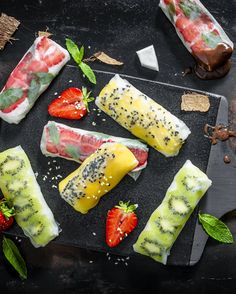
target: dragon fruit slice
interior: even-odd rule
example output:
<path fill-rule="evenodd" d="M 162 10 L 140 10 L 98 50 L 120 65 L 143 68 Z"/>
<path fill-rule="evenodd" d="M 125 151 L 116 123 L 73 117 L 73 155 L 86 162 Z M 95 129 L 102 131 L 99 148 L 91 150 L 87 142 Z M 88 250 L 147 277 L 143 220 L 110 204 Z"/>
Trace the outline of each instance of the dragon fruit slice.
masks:
<path fill-rule="evenodd" d="M 26 53 L 12 72 L 0 94 L 0 117 L 9 123 L 18 124 L 23 119 L 33 106 L 38 98 L 47 88 L 55 77 L 70 58 L 69 53 L 63 48 L 55 42 L 44 36 L 35 39 L 33 44 Z"/>
<path fill-rule="evenodd" d="M 95 102 L 97 106 L 121 125 L 133 134 L 147 143 L 155 149 L 168 157 L 177 155 L 186 138 L 187 138 L 190 133 L 189 129 L 184 122 L 179 119 L 153 100 L 138 90 L 127 81 L 123 79 L 118 75 L 115 75 L 101 91 Z"/>
<path fill-rule="evenodd" d="M 138 161 L 138 164 L 129 174 L 136 180 L 140 174 L 141 170 L 145 168 L 147 164 L 148 152 L 148 147 L 144 144 L 137 140 L 118 137 L 108 135 L 103 133 L 93 132 L 77 128 L 73 128 L 60 123 L 57 123 L 53 121 L 49 121 L 44 127 L 40 145 L 42 153 L 46 156 L 57 157 L 61 157 L 66 159 L 75 161 L 81 163 L 89 156 L 93 153 L 103 144 L 109 142 L 114 142 L 124 144 L 134 155 Z"/>

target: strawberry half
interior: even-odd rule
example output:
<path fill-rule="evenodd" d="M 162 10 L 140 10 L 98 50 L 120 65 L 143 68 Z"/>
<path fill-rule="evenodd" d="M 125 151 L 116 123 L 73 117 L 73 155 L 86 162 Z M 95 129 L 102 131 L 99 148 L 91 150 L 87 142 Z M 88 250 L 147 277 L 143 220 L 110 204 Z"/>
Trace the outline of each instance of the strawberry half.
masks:
<path fill-rule="evenodd" d="M 114 247 L 118 245 L 126 236 L 134 230 L 137 225 L 138 221 L 136 214 L 134 211 L 138 206 L 139 205 L 135 204 L 129 205 L 129 201 L 126 203 L 120 201 L 118 206 L 116 206 L 110 210 L 108 212 L 106 222 L 106 242 L 109 247 Z"/>
<path fill-rule="evenodd" d="M 82 88 L 82 92 L 80 89 L 76 88 L 69 88 L 63 91 L 59 97 L 52 101 L 48 108 L 48 111 L 51 116 L 69 119 L 74 119 L 78 120 L 85 116 L 89 110 L 88 107 L 88 103 L 94 100 L 94 98 L 90 97 L 89 97 L 91 92 L 87 93 L 87 89 L 83 87 Z"/>
<path fill-rule="evenodd" d="M 14 212 L 14 208 L 9 208 L 6 203 L 6 201 L 2 200 L 0 203 L 0 232 L 2 232 L 10 228 L 12 225 L 14 221 L 14 216 L 13 218 Z"/>

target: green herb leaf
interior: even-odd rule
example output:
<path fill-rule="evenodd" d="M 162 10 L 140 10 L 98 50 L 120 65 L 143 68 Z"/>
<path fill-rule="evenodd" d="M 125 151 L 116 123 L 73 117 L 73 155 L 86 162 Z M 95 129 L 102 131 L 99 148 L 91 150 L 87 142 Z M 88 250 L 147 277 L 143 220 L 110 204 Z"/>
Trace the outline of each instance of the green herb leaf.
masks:
<path fill-rule="evenodd" d="M 209 214 L 202 214 L 198 213 L 199 221 L 202 225 L 207 234 L 216 240 L 223 243 L 232 243 L 234 242 L 232 234 L 227 226 L 222 221 L 215 217 Z"/>
<path fill-rule="evenodd" d="M 181 0 L 179 5 L 181 9 L 185 15 L 185 16 L 191 18 L 189 19 L 194 19 L 198 17 L 202 12 L 200 8 L 196 5 L 195 1 L 189 0 Z"/>
<path fill-rule="evenodd" d="M 175 6 L 174 6 L 173 2 L 171 2 L 168 7 L 168 12 L 170 17 L 172 21 L 174 20 L 174 16 L 176 12 L 175 10 Z"/>
<path fill-rule="evenodd" d="M 39 95 L 40 85 L 39 81 L 36 79 L 32 79 L 30 85 L 28 92 L 28 96 L 29 104 L 33 104 L 35 102 Z"/>
<path fill-rule="evenodd" d="M 81 48 L 82 50 L 79 50 L 78 46 L 70 39 L 67 38 L 66 41 L 66 45 L 67 49 L 73 58 L 76 63 L 78 64 L 82 61 L 83 55 L 84 48 L 83 50 L 82 47 Z"/>
<path fill-rule="evenodd" d="M 83 62 L 82 61 L 79 65 L 80 68 L 84 74 L 89 80 L 91 83 L 96 84 L 96 77 L 93 71 L 90 66 L 86 64 Z"/>
<path fill-rule="evenodd" d="M 23 94 L 23 90 L 20 88 L 10 88 L 4 91 L 0 94 L 0 110 L 3 110 L 7 108 L 19 100 Z"/>
<path fill-rule="evenodd" d="M 53 144 L 58 145 L 60 142 L 60 135 L 58 130 L 54 122 L 53 122 L 48 126 L 49 134 L 50 138 L 53 143 Z"/>
<path fill-rule="evenodd" d="M 80 62 L 79 63 L 81 62 L 84 56 L 84 46 L 81 46 L 80 50 L 79 57 Z"/>
<path fill-rule="evenodd" d="M 71 157 L 75 159 L 79 159 L 80 158 L 80 154 L 77 147 L 74 146 L 70 144 L 68 144 L 65 148 L 66 153 L 70 155 Z"/>
<path fill-rule="evenodd" d="M 13 267 L 18 273 L 22 279 L 27 279 L 27 270 L 25 262 L 20 253 L 14 242 L 12 240 L 5 237 L 3 237 L 3 242 L 2 244 L 3 248 L 3 252 L 6 258 Z"/>
<path fill-rule="evenodd" d="M 86 108 L 89 113 L 89 102 L 91 102 L 95 100 L 95 99 L 94 97 L 90 97 L 91 91 L 89 92 L 87 92 L 87 88 L 86 87 L 82 87 L 83 101 Z"/>
<path fill-rule="evenodd" d="M 219 43 L 223 41 L 222 40 L 220 36 L 220 35 L 217 34 L 213 32 L 210 32 L 206 34 L 202 34 L 202 38 L 206 45 L 211 48 L 216 48 Z"/>
<path fill-rule="evenodd" d="M 35 75 L 35 76 L 39 78 L 40 85 L 41 84 L 43 85 L 50 84 L 54 77 L 54 75 L 50 73 L 46 72 L 38 72 L 33 74 Z"/>

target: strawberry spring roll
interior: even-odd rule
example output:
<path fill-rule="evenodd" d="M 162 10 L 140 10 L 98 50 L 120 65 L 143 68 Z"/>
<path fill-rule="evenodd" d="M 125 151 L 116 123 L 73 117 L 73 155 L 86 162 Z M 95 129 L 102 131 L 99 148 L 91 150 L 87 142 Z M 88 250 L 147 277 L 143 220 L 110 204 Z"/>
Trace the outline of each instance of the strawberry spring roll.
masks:
<path fill-rule="evenodd" d="M 66 159 L 75 161 L 81 163 L 88 157 L 98 149 L 102 144 L 110 142 L 115 143 L 120 143 L 126 146 L 135 156 L 139 163 L 132 172 L 128 173 L 136 180 L 140 174 L 141 170 L 145 168 L 147 164 L 148 152 L 148 148 L 146 145 L 135 139 L 130 139 L 112 136 L 101 133 L 89 131 L 77 128 L 73 128 L 62 124 L 50 121 L 44 127 L 40 145 L 42 153 L 46 156 L 57 157 L 61 157 Z"/>
<path fill-rule="evenodd" d="M 0 117 L 9 123 L 13 123 L 18 124 L 23 119 L 33 106 L 40 95 L 45 91 L 52 81 L 62 68 L 70 59 L 69 53 L 63 48 L 55 42 L 44 36 L 35 39 L 33 44 L 26 53 L 12 72 L 0 94 Z"/>
<path fill-rule="evenodd" d="M 217 21 L 215 19 L 199 0 L 160 0 L 160 7 L 174 26 L 178 35 L 187 49 L 197 61 L 197 65 L 195 70 L 197 75 L 201 78 L 205 78 L 205 79 L 221 77 L 229 71 L 231 64 L 229 60 L 232 54 L 234 45 Z"/>

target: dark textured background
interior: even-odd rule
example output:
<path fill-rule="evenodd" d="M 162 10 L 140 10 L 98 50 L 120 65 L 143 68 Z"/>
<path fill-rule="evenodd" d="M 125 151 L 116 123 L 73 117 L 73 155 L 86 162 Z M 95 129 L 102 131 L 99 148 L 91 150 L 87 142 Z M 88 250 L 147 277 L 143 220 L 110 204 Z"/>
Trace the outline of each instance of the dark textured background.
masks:
<path fill-rule="evenodd" d="M 85 44 L 87 57 L 98 50 L 103 50 L 115 57 L 124 61 L 124 66 L 119 69 L 100 64 L 93 64 L 93 69 L 114 71 L 140 77 L 203 90 L 223 95 L 231 102 L 235 99 L 235 54 L 232 58 L 233 64 L 230 74 L 221 80 L 211 81 L 201 81 L 191 74 L 183 78 L 182 73 L 186 67 L 193 64 L 193 60 L 179 40 L 172 27 L 158 7 L 158 1 L 107 1 L 103 3 L 99 1 L 19 1 L 9 1 L 1 0 L 0 5 L 0 10 L 21 20 L 21 25 L 15 36 L 19 40 L 7 46 L 0 56 L 0 82 L 2 87 L 8 75 L 25 52 L 32 43 L 38 30 L 43 30 L 48 26 L 50 31 L 54 34 L 53 38 L 62 45 L 66 36 Z M 29 242 L 22 239 L 20 246 L 29 268 L 29 279 L 23 283 L 1 257 L 0 273 L 1 277 L 0 285 L 7 287 L 8 292 L 41 292 L 47 289 L 52 293 L 66 292 L 71 293 L 140 293 L 144 292 L 153 293 L 172 291 L 176 293 L 191 291 L 205 293 L 211 291 L 227 293 L 234 292 L 233 286 L 236 278 L 235 263 L 235 245 L 228 246 L 209 240 L 202 258 L 198 264 L 192 268 L 182 267 L 167 267 L 151 262 L 143 262 L 143 257 L 132 258 L 126 261 L 128 265 L 114 256 L 110 257 L 104 254 L 58 245 L 50 244 L 45 248 L 34 250 Z M 232 40 L 236 41 L 236 1 L 222 1 L 218 3 L 211 0 L 203 2 L 222 25 Z M 160 73 L 155 73 L 140 67 L 135 51 L 154 43 L 160 66 Z M 230 216 L 224 219 L 229 225 L 234 235 L 236 234 L 235 216 Z"/>

